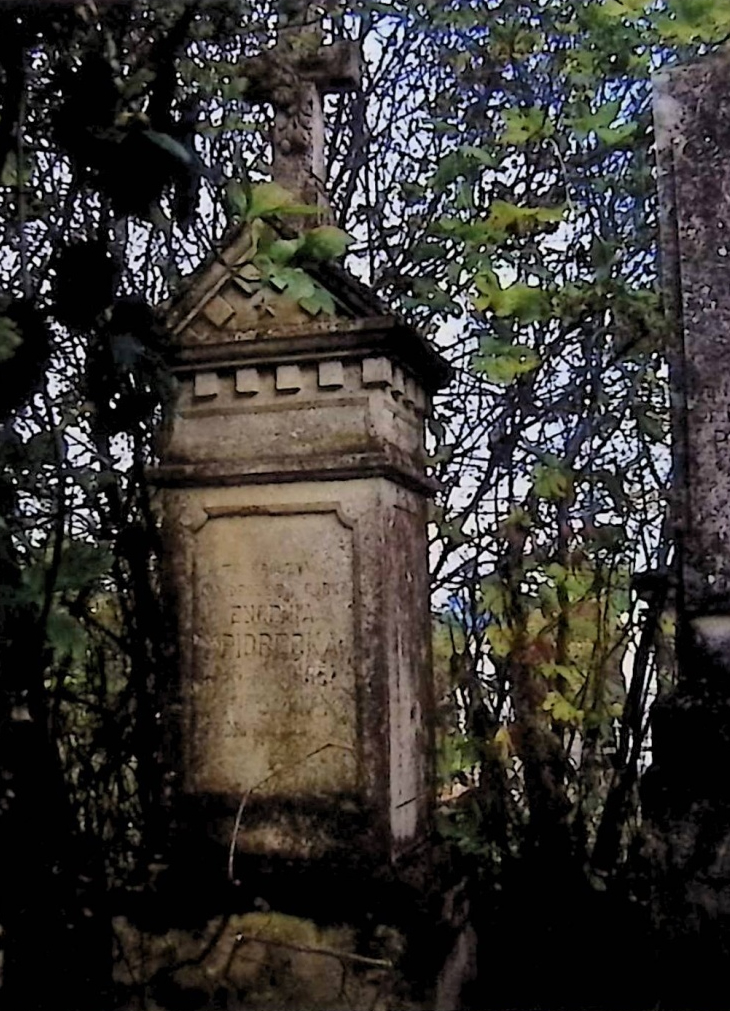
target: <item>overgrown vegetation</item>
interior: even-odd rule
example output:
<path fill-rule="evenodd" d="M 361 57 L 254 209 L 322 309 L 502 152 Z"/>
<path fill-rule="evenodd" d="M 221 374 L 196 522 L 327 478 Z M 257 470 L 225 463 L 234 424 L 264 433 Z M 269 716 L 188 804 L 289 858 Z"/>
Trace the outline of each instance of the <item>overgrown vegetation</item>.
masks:
<path fill-rule="evenodd" d="M 656 208 L 649 79 L 652 68 L 717 43 L 730 33 L 730 12 L 710 0 L 489 0 L 486 4 L 365 0 L 328 13 L 329 31 L 362 40 L 367 72 L 362 94 L 329 99 L 329 187 L 342 229 L 352 234 L 351 265 L 432 334 L 459 370 L 431 425 L 433 469 L 442 486 L 433 514 L 437 670 L 442 697 L 443 834 L 468 861 L 482 905 L 485 948 L 501 956 L 497 918 L 541 954 L 532 980 L 493 982 L 492 998 L 504 1006 L 557 1006 L 565 947 L 575 944 L 579 963 L 611 931 L 580 937 L 580 918 L 641 895 L 631 848 L 640 846 L 639 780 L 647 755 L 647 705 L 672 677 L 665 515 L 669 473 L 666 370 L 656 276 Z M 0 916 L 6 935 L 6 1006 L 45 1007 L 46 986 L 36 983 L 39 950 L 59 983 L 51 1006 L 81 1006 L 85 973 L 105 970 L 104 896 L 109 887 L 140 873 L 164 844 L 164 781 L 155 697 L 172 664 L 156 579 L 157 537 L 144 468 L 152 457 L 155 425 L 168 392 L 162 334 L 152 309 L 207 252 L 237 214 L 253 214 L 250 185 L 265 178 L 267 110 L 247 105 L 244 55 L 257 52 L 273 32 L 267 2 L 12 6 L 0 12 L 1 399 L 0 652 Z M 86 984 L 90 1008 L 101 983 Z"/>

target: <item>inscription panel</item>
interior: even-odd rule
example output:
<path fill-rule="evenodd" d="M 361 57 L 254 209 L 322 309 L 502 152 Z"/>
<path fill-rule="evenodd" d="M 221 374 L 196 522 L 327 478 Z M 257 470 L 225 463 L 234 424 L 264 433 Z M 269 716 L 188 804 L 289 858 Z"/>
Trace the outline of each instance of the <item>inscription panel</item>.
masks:
<path fill-rule="evenodd" d="M 332 512 L 303 512 L 280 515 L 227 515 L 211 518 L 196 534 L 194 602 L 194 665 L 190 700 L 193 775 L 195 789 L 223 793 L 244 794 L 252 790 L 256 796 L 323 794 L 357 789 L 357 709 L 356 705 L 353 532 Z"/>

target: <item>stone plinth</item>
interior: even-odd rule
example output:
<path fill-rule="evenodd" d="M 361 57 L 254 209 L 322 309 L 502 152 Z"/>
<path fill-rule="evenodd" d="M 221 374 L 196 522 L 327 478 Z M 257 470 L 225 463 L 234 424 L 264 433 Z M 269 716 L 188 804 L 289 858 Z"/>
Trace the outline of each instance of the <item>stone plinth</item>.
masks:
<path fill-rule="evenodd" d="M 469 924 L 455 925 L 423 920 L 408 931 L 390 920 L 323 924 L 302 916 L 270 911 L 224 912 L 193 928 L 177 925 L 153 932 L 120 915 L 112 923 L 115 953 L 114 1004 L 129 1011 L 225 1008 L 232 1011 L 456 1011 L 465 1005 L 462 998 L 472 977 L 477 940 Z"/>
<path fill-rule="evenodd" d="M 433 791 L 426 508 L 430 488 L 424 476 L 423 425 L 433 391 L 450 377 L 448 367 L 416 333 L 385 313 L 369 293 L 341 271 L 314 269 L 311 276 L 336 300 L 333 315 L 300 305 L 262 282 L 252 262 L 251 236 L 243 230 L 172 306 L 168 320 L 175 337 L 179 397 L 154 479 L 161 488 L 170 586 L 177 602 L 181 672 L 167 709 L 175 718 L 180 795 L 190 817 L 227 847 L 234 837 L 239 852 L 313 860 L 336 853 L 389 861 L 426 835 Z"/>

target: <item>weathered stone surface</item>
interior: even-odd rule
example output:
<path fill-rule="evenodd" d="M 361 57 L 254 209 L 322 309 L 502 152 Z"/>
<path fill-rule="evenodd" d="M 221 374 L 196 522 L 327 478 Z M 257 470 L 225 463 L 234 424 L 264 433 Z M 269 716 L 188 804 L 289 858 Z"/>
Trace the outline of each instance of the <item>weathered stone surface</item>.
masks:
<path fill-rule="evenodd" d="M 652 764 L 641 783 L 645 859 L 650 864 L 650 902 L 665 989 L 661 1002 L 666 1007 L 713 1007 L 723 979 L 730 945 L 730 785 L 726 771 L 730 758 L 730 440 L 730 92 L 730 52 L 726 50 L 657 76 L 655 114 L 659 168 L 661 233 L 664 290 L 669 322 L 674 423 L 674 471 L 679 679 L 672 691 L 663 693 L 652 708 Z"/>
<path fill-rule="evenodd" d="M 352 840 L 344 825 L 346 814 L 367 813 L 367 827 L 358 819 L 362 849 L 403 848 L 424 832 L 431 791 L 431 696 L 428 665 L 427 577 L 422 530 L 426 520 L 420 495 L 383 478 L 167 490 L 166 512 L 180 606 L 184 713 L 181 731 L 185 793 L 227 799 L 229 812 L 246 799 L 238 845 L 244 850 L 314 857 L 331 848 L 350 848 Z M 222 822 L 223 843 L 232 831 L 230 818 Z M 266 801 L 287 802 L 278 815 Z M 311 809 L 311 822 L 301 816 Z"/>
<path fill-rule="evenodd" d="M 176 1011 L 180 1008 L 226 1007 L 229 1011 L 459 1011 L 464 983 L 473 973 L 477 937 L 468 925 L 457 934 L 452 948 L 434 950 L 435 958 L 419 960 L 418 949 L 434 951 L 425 937 L 409 937 L 396 926 L 375 921 L 365 930 L 350 924 L 322 926 L 307 918 L 272 911 L 222 914 L 195 929 L 176 927 L 156 933 L 143 929 L 127 918 L 119 915 L 113 921 L 116 993 L 126 994 L 126 1011 Z"/>
<path fill-rule="evenodd" d="M 325 165 L 324 124 L 321 95 L 355 90 L 360 84 L 359 49 L 355 43 L 344 41 L 323 45 L 321 21 L 324 13 L 321 5 L 301 0 L 279 3 L 280 21 L 276 45 L 245 64 L 245 72 L 248 79 L 247 100 L 273 104 L 275 115 L 272 137 L 274 178 L 294 194 L 313 205 L 328 206 L 324 192 Z"/>
<path fill-rule="evenodd" d="M 681 562 L 684 603 L 690 612 L 730 609 L 730 334 L 730 68 L 730 50 L 658 75 L 655 82 L 655 116 L 659 169 L 663 275 L 670 325 L 675 416 L 676 525 Z"/>
<path fill-rule="evenodd" d="M 113 922 L 116 947 L 116 981 L 146 1003 L 172 1011 L 198 997 L 197 1007 L 210 1007 L 210 1001 L 225 997 L 225 1007 L 239 1011 L 285 1011 L 338 1011 L 347 1007 L 384 1011 L 397 1007 L 402 1011 L 417 1007 L 393 996 L 398 983 L 395 965 L 389 958 L 358 954 L 354 929 L 344 926 L 321 928 L 310 920 L 274 912 L 221 915 L 197 932 L 178 928 L 156 935 L 139 931 L 122 916 Z"/>
<path fill-rule="evenodd" d="M 433 390 L 448 377 L 448 369 L 418 335 L 387 315 L 347 278 L 331 288 L 338 314 L 302 323 L 299 308 L 283 293 L 266 292 L 266 313 L 243 318 L 237 300 L 245 300 L 237 284 L 250 245 L 245 229 L 180 297 L 168 315 L 177 343 L 178 400 L 155 479 L 162 488 L 169 577 L 178 604 L 180 673 L 176 703 L 181 794 L 198 804 L 209 834 L 245 853 L 315 860 L 329 853 L 387 861 L 413 846 L 427 831 L 433 787 L 426 508 L 430 487 L 424 476 L 423 422 Z M 233 317 L 206 311 L 221 298 L 236 309 Z M 255 337 L 241 341 L 237 334 L 251 323 Z"/>

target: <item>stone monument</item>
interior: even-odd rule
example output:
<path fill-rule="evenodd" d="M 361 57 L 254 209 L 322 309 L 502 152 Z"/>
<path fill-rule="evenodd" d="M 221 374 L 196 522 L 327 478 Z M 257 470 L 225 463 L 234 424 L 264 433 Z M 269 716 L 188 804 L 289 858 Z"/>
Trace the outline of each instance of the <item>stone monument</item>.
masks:
<path fill-rule="evenodd" d="M 668 996 L 666 1006 L 712 1007 L 730 946 L 730 785 L 725 769 L 730 761 L 730 372 L 730 51 L 725 50 L 658 75 L 655 82 L 655 115 L 659 176 L 662 273 L 668 323 L 674 420 L 674 525 L 676 553 L 673 579 L 677 594 L 679 678 L 677 688 L 655 704 L 652 717 L 653 761 L 643 788 L 644 812 L 648 819 L 648 847 L 656 882 L 653 904 L 661 941 Z"/>
<path fill-rule="evenodd" d="M 161 491 L 168 585 L 177 611 L 180 671 L 163 706 L 169 724 L 178 840 L 199 855 L 184 875 L 169 867 L 154 892 L 169 896 L 164 930 L 152 931 L 144 915 L 117 918 L 122 978 L 148 986 L 160 1006 L 175 1006 L 181 990 L 226 994 L 227 1008 L 445 1007 L 457 991 L 472 942 L 453 894 L 445 917 L 428 845 L 434 790 L 426 510 L 432 489 L 425 474 L 424 425 L 433 393 L 450 380 L 451 370 L 430 345 L 344 270 L 326 262 L 304 264 L 311 294 L 290 291 L 286 277 L 266 278 L 257 259 L 263 232 L 256 224 L 235 229 L 167 307 L 179 393 L 153 480 Z M 272 81 L 274 179 L 325 213 L 321 92 L 357 84 L 357 59 L 348 45 L 321 46 L 318 7 L 284 2 L 279 44 L 249 64 L 253 99 Z M 417 950 L 421 968 L 407 981 L 399 967 L 404 952 Z M 171 916 L 171 897 L 187 890 L 184 908 Z M 343 988 L 349 971 L 359 972 L 345 1000 Z M 193 901 L 192 880 L 207 882 Z"/>

